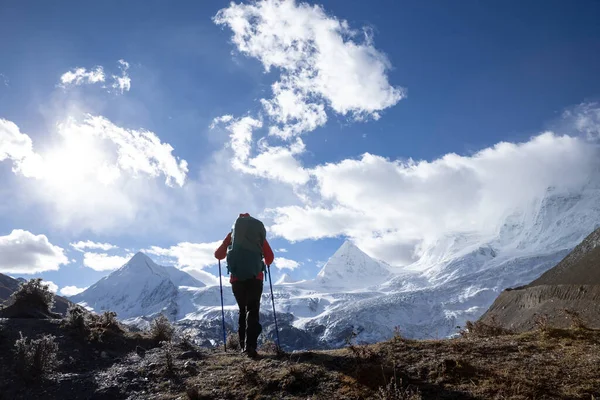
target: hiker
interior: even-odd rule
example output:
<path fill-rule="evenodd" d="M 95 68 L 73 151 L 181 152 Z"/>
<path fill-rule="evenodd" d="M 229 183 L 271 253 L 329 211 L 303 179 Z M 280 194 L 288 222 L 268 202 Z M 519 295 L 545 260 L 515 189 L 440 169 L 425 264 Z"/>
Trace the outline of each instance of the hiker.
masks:
<path fill-rule="evenodd" d="M 257 341 L 262 329 L 259 319 L 260 300 L 262 295 L 265 266 L 270 267 L 274 259 L 274 254 L 266 238 L 266 232 L 263 222 L 245 213 L 239 215 L 232 229 L 215 252 L 215 257 L 219 260 L 227 259 L 227 268 L 230 275 L 230 281 L 233 293 L 239 308 L 239 327 L 238 332 L 241 351 L 247 353 L 251 358 L 256 356 Z"/>

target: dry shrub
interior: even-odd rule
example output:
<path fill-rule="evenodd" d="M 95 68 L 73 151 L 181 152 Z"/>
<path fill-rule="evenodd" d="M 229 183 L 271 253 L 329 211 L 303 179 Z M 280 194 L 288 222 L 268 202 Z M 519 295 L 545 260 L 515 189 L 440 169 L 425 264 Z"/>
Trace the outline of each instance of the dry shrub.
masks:
<path fill-rule="evenodd" d="M 51 335 L 45 335 L 37 339 L 30 340 L 21 333 L 20 338 L 16 341 L 14 346 L 15 366 L 20 376 L 26 379 L 30 379 L 49 374 L 57 364 L 58 345 L 55 341 L 55 337 Z"/>
<path fill-rule="evenodd" d="M 167 341 L 171 341 L 174 333 L 174 328 L 171 323 L 168 319 L 164 314 L 161 314 L 151 322 L 150 333 L 151 338 L 159 342 Z"/>
<path fill-rule="evenodd" d="M 273 354 L 278 354 L 282 353 L 281 349 L 279 348 L 275 342 L 271 340 L 268 340 L 263 343 L 262 343 L 260 348 L 264 353 Z"/>
<path fill-rule="evenodd" d="M 494 315 L 490 319 L 489 323 L 485 323 L 481 321 L 471 322 L 473 321 L 467 321 L 464 329 L 460 330 L 459 334 L 463 337 L 494 337 L 498 336 L 509 335 L 513 333 L 511 330 L 501 327 Z"/>
<path fill-rule="evenodd" d="M 82 307 L 76 304 L 72 304 L 67 308 L 67 313 L 63 322 L 63 326 L 74 330 L 84 335 L 89 329 L 89 325 L 86 317 L 87 311 Z"/>
<path fill-rule="evenodd" d="M 10 303 L 26 307 L 31 307 L 40 308 L 46 311 L 50 312 L 54 305 L 55 299 L 55 295 L 49 290 L 48 285 L 44 285 L 41 278 L 35 278 L 21 284 L 17 290 L 11 294 Z"/>
<path fill-rule="evenodd" d="M 537 314 L 534 318 L 534 324 L 536 328 L 540 333 L 545 334 L 549 332 L 550 330 L 549 322 L 548 317 L 545 313 L 541 315 Z"/>
<path fill-rule="evenodd" d="M 564 309 L 563 312 L 567 317 L 571 319 L 571 328 L 578 330 L 589 330 L 588 326 L 587 326 L 578 312 L 574 310 L 568 309 Z"/>
<path fill-rule="evenodd" d="M 191 335 L 186 333 L 187 334 L 183 334 L 178 338 L 180 339 L 179 344 L 182 349 L 187 350 L 192 350 L 197 348 L 197 347 Z"/>
<path fill-rule="evenodd" d="M 375 397 L 380 400 L 421 400 L 422 398 L 418 388 L 413 389 L 412 387 L 408 386 L 405 389 L 402 384 L 402 379 L 398 379 L 396 371 L 396 366 L 394 363 L 394 375 L 392 379 L 384 386 L 379 387 L 379 389 Z M 384 373 L 384 382 L 387 380 Z M 383 372 L 383 365 L 382 370 Z"/>
<path fill-rule="evenodd" d="M 229 333 L 226 340 L 226 348 L 232 350 L 240 350 L 241 348 L 238 334 L 233 333 Z"/>
<path fill-rule="evenodd" d="M 403 388 L 401 383 L 399 384 L 395 381 L 392 380 L 385 386 L 380 387 L 377 393 L 377 399 L 382 400 L 421 400 L 422 397 L 418 389 L 413 389 L 409 387 Z"/>
<path fill-rule="evenodd" d="M 172 375 L 174 374 L 175 370 L 173 358 L 173 354 L 174 350 L 172 342 L 168 341 L 163 341 L 160 343 L 163 351 L 164 360 L 165 364 L 165 369 L 167 374 Z"/>

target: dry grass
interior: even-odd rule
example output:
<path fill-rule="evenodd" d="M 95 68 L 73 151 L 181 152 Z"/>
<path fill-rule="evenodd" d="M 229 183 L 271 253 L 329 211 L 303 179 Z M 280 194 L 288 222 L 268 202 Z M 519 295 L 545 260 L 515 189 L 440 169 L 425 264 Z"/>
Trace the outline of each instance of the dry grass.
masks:
<path fill-rule="evenodd" d="M 266 354 L 254 361 L 236 355 L 217 352 L 211 354 L 203 372 L 188 379 L 188 387 L 211 387 L 215 398 L 341 398 L 422 399 L 433 398 L 464 399 L 470 398 L 487 399 L 575 398 L 588 399 L 600 396 L 600 332 L 592 330 L 562 330 L 548 327 L 543 336 L 536 331 L 525 334 L 498 335 L 494 329 L 491 336 L 483 336 L 482 331 L 456 339 L 419 341 L 395 338 L 387 342 L 369 346 L 352 344 L 342 350 L 294 353 L 284 358 Z"/>
<path fill-rule="evenodd" d="M 226 340 L 226 349 L 236 351 L 241 350 L 240 344 L 239 337 L 237 333 L 229 333 Z"/>

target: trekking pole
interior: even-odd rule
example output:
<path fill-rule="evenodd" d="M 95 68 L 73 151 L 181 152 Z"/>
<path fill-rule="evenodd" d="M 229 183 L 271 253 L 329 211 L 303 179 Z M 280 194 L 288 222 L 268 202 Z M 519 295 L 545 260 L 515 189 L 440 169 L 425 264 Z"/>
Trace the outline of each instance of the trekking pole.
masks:
<path fill-rule="evenodd" d="M 270 271 L 270 264 L 267 269 L 268 271 L 269 280 L 270 286 L 271 296 L 273 311 L 276 330 L 277 349 L 279 352 L 280 348 L 280 344 L 278 328 L 276 315 L 275 308 L 273 292 L 272 281 Z"/>
<path fill-rule="evenodd" d="M 219 259 L 218 263 L 219 267 L 219 271 L 220 291 L 221 301 L 222 321 L 223 336 L 224 342 L 224 350 L 226 353 L 226 332 L 224 316 L 224 307 L 223 292 L 222 279 L 221 266 L 221 262 Z"/>

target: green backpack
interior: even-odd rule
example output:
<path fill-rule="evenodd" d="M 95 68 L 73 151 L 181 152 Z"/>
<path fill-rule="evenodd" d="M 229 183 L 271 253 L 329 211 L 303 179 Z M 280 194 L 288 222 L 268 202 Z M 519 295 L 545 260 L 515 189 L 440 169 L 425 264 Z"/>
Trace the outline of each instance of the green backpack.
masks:
<path fill-rule="evenodd" d="M 227 256 L 227 268 L 229 273 L 241 280 L 246 280 L 256 278 L 259 273 L 266 270 L 263 260 L 262 248 L 266 237 L 266 231 L 262 222 L 250 216 L 240 216 L 236 221 L 232 230 L 231 243 L 228 247 Z"/>

